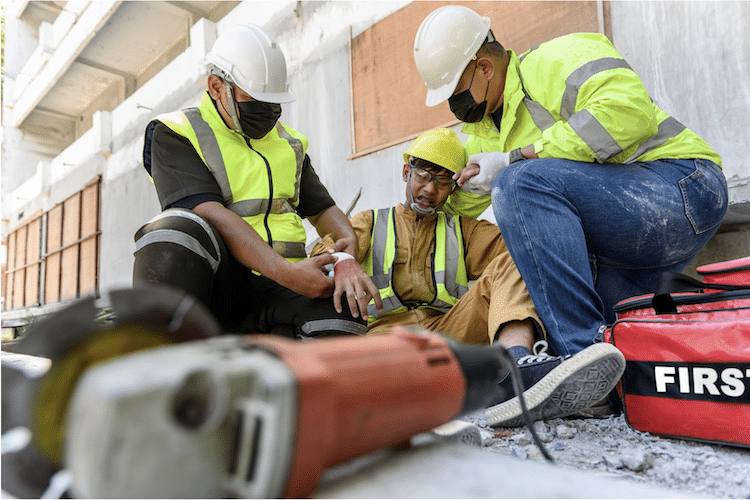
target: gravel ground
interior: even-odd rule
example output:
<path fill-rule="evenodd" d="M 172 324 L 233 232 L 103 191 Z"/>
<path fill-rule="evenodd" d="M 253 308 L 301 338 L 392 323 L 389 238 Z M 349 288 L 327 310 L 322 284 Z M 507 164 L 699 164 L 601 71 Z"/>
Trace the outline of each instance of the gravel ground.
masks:
<path fill-rule="evenodd" d="M 599 419 L 556 419 L 534 423 L 537 433 L 557 465 L 604 474 L 697 495 L 719 498 L 750 498 L 750 450 L 741 448 L 674 439 L 663 438 L 629 428 L 623 414 Z M 463 417 L 480 428 L 483 447 L 489 452 L 515 456 L 527 460 L 544 462 L 545 459 L 533 441 L 530 432 L 524 427 L 508 429 L 487 427 L 483 411 Z"/>

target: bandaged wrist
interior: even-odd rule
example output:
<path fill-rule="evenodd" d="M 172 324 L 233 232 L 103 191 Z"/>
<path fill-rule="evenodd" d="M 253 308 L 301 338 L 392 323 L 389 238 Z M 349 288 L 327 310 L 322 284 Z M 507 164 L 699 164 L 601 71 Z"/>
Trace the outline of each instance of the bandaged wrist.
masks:
<path fill-rule="evenodd" d="M 332 254 L 332 255 L 337 258 L 337 260 L 334 264 L 334 266 L 339 263 L 345 260 L 353 259 L 355 258 L 351 255 L 345 252 L 336 252 Z"/>
<path fill-rule="evenodd" d="M 355 258 L 349 254 L 345 252 L 337 252 L 330 254 L 337 258 L 336 262 L 332 264 L 328 264 L 324 267 L 329 271 L 329 276 L 332 277 L 334 276 L 334 270 L 336 265 L 343 261 L 353 259 Z"/>

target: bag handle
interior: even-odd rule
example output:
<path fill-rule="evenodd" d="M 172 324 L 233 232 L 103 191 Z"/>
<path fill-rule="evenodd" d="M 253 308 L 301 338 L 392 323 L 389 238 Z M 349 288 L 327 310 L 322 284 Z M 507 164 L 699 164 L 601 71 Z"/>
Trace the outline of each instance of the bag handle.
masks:
<path fill-rule="evenodd" d="M 704 289 L 713 289 L 726 291 L 741 290 L 750 290 L 750 286 L 742 285 L 735 285 L 712 283 L 706 283 L 697 280 L 689 276 L 676 272 L 663 272 L 660 276 L 652 301 L 652 306 L 657 314 L 668 314 L 677 312 L 677 308 L 671 294 L 681 292 L 695 292 L 702 293 Z"/>

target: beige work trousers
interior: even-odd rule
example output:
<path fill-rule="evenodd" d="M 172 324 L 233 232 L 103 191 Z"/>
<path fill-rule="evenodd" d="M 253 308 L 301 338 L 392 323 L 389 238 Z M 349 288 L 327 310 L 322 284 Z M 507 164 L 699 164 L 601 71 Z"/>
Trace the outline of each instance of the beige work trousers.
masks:
<path fill-rule="evenodd" d="M 524 282 L 507 251 L 493 259 L 485 270 L 458 303 L 445 314 L 426 308 L 420 308 L 400 313 L 387 315 L 369 325 L 367 334 L 372 335 L 389 333 L 393 325 L 418 325 L 428 330 L 443 333 L 461 342 L 479 344 L 491 344 L 500 326 L 512 321 L 521 321 L 531 318 L 538 325 L 542 325 Z"/>

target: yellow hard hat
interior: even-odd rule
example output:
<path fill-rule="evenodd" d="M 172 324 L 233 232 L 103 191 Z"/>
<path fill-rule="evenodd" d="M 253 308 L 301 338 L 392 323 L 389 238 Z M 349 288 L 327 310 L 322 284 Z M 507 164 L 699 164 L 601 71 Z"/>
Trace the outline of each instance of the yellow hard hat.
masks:
<path fill-rule="evenodd" d="M 455 173 L 464 168 L 466 164 L 466 153 L 463 145 L 453 130 L 443 128 L 426 131 L 416 139 L 408 150 L 404 152 L 404 161 L 408 162 L 410 156 L 422 159 L 428 161 Z"/>

